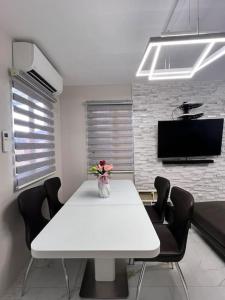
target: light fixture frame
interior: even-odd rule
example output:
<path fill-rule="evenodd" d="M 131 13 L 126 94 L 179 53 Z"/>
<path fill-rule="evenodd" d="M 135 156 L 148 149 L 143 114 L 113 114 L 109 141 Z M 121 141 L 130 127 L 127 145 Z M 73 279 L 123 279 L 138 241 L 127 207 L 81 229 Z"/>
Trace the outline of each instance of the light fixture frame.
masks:
<path fill-rule="evenodd" d="M 176 36 L 156 37 L 150 38 L 148 45 L 146 49 L 143 57 L 138 69 L 136 73 L 136 77 L 148 77 L 149 80 L 156 80 L 179 79 L 191 79 L 197 72 L 210 64 L 221 57 L 225 55 L 225 45 L 218 49 L 214 53 L 210 54 L 210 52 L 216 44 L 221 43 L 225 43 L 225 33 L 217 33 L 213 34 L 206 34 L 194 35 Z M 205 46 L 193 66 L 186 68 L 174 68 L 156 69 L 157 62 L 159 58 L 161 49 L 165 46 L 198 45 L 205 45 Z M 151 52 L 155 47 L 155 51 L 149 70 L 142 70 Z"/>

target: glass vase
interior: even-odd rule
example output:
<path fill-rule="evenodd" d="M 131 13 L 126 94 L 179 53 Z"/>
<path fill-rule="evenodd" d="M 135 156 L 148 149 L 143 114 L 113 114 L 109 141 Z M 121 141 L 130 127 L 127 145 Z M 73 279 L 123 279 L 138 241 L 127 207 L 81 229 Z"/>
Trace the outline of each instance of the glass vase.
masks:
<path fill-rule="evenodd" d="M 98 187 L 99 197 L 104 198 L 108 198 L 110 195 L 110 186 L 109 181 L 108 179 L 105 183 L 104 179 L 103 181 L 101 177 L 99 177 L 98 180 Z"/>

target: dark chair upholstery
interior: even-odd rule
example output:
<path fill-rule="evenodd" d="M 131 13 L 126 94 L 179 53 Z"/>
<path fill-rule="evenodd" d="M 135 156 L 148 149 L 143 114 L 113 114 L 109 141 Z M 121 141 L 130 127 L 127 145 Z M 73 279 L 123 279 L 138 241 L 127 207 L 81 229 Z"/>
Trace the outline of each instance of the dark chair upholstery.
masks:
<path fill-rule="evenodd" d="M 47 199 L 49 208 L 50 218 L 53 218 L 58 211 L 60 210 L 63 205 L 59 200 L 58 197 L 58 192 L 61 186 L 61 182 L 59 177 L 55 177 L 49 179 L 44 182 L 44 186 L 46 190 L 47 195 Z"/>
<path fill-rule="evenodd" d="M 17 199 L 18 201 L 19 210 L 24 220 L 25 226 L 25 231 L 26 243 L 29 250 L 31 249 L 31 243 L 33 240 L 40 232 L 45 226 L 48 222 L 48 220 L 43 217 L 41 209 L 44 201 L 46 197 L 46 193 L 44 187 L 42 186 L 39 186 L 32 188 L 25 191 L 20 194 Z"/>
<path fill-rule="evenodd" d="M 170 197 L 173 205 L 174 211 L 174 217 L 172 222 L 168 224 L 154 224 L 154 227 L 160 240 L 160 252 L 158 256 L 153 258 L 139 258 L 134 260 L 139 261 L 170 262 L 174 262 L 177 268 L 183 284 L 185 289 L 186 294 L 188 299 L 188 294 L 186 284 L 178 263 L 183 257 L 185 253 L 188 233 L 193 212 L 194 203 L 194 199 L 192 195 L 188 192 L 178 187 L 173 187 L 171 190 L 171 195 Z M 141 273 L 142 279 L 139 280 L 139 285 L 137 295 L 137 299 L 140 291 L 140 285 L 143 278 L 145 267 L 145 262 L 142 268 L 143 268 Z"/>
<path fill-rule="evenodd" d="M 157 176 L 155 179 L 154 185 L 157 192 L 157 201 L 154 205 L 150 206 L 145 206 L 145 208 L 150 218 L 153 223 L 163 223 L 165 214 L 165 210 L 167 201 L 169 195 L 170 187 L 170 181 L 167 179 L 166 178 Z"/>
<path fill-rule="evenodd" d="M 29 250 L 31 250 L 31 243 L 35 238 L 47 224 L 49 221 L 43 217 L 42 212 L 42 207 L 43 203 L 46 198 L 46 191 L 44 186 L 37 186 L 24 191 L 19 195 L 17 199 L 20 212 L 23 218 L 25 225 L 25 231 L 26 243 Z M 21 295 L 23 296 L 25 288 L 25 284 L 30 270 L 34 260 L 32 256 L 27 268 L 24 279 L 21 291 Z M 68 299 L 70 298 L 69 281 L 64 260 L 62 258 L 62 265 L 64 273 L 68 295 Z"/>

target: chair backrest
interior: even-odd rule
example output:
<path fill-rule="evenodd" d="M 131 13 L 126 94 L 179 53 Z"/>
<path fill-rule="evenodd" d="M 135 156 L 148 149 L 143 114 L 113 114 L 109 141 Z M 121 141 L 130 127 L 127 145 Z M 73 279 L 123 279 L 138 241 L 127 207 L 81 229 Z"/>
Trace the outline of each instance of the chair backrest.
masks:
<path fill-rule="evenodd" d="M 17 199 L 19 208 L 19 210 L 24 220 L 25 225 L 25 229 L 26 243 L 28 248 L 30 249 L 31 247 L 31 243 L 33 240 L 45 226 L 48 222 L 49 221 L 45 219 L 42 214 L 42 206 L 44 201 L 46 197 L 46 193 L 44 187 L 42 186 L 36 186 L 38 187 L 31 188 L 22 192 L 18 197 Z"/>
<path fill-rule="evenodd" d="M 63 205 L 59 200 L 58 197 L 58 192 L 61 186 L 61 182 L 59 177 L 55 177 L 49 179 L 44 182 L 44 186 L 46 190 L 47 195 L 47 199 L 49 208 L 50 218 L 53 218 L 56 213 L 60 210 Z"/>
<path fill-rule="evenodd" d="M 154 185 L 156 190 L 157 190 L 157 201 L 154 207 L 156 207 L 155 208 L 160 216 L 163 217 L 165 213 L 165 209 L 169 194 L 170 188 L 170 181 L 167 179 L 163 177 L 157 176 L 155 179 Z"/>
<path fill-rule="evenodd" d="M 190 227 L 194 204 L 194 199 L 191 193 L 178 187 L 172 187 L 170 197 L 173 204 L 174 214 L 172 223 L 168 224 L 179 246 L 181 252 L 185 252 L 188 233 Z"/>

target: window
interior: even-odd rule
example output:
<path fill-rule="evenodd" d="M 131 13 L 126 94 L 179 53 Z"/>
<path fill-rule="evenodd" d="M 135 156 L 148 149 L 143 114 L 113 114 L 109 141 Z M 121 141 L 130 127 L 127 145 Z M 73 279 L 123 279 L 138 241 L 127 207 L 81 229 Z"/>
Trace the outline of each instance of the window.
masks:
<path fill-rule="evenodd" d="M 14 152 L 15 154 L 15 185 L 16 189 L 21 188 L 50 174 L 55 171 L 55 155 L 54 132 L 54 104 L 46 97 L 30 86 L 16 78 L 13 78 L 12 83 L 12 95 L 13 117 Z"/>
<path fill-rule="evenodd" d="M 132 120 L 132 101 L 106 101 L 102 102 L 92 101 L 87 101 L 87 128 L 88 150 L 88 167 L 97 163 L 98 161 L 103 159 L 114 165 L 114 171 L 118 171 L 133 172 L 133 143 Z"/>

